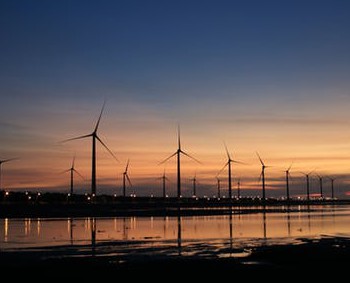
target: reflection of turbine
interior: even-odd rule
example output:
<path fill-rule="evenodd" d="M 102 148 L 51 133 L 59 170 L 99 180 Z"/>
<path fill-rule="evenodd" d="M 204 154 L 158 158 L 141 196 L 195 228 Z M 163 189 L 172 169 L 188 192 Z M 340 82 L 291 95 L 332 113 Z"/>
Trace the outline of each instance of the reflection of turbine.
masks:
<path fill-rule="evenodd" d="M 91 188 L 91 194 L 94 195 L 96 194 L 96 140 L 98 140 L 107 151 L 111 154 L 113 158 L 117 160 L 117 159 L 113 153 L 107 146 L 100 138 L 97 133 L 100 121 L 104 110 L 105 104 L 104 102 L 100 114 L 95 127 L 92 133 L 85 135 L 65 140 L 64 142 L 92 137 L 92 167 Z"/>
<path fill-rule="evenodd" d="M 218 176 L 220 175 L 222 171 L 226 168 L 227 165 L 228 169 L 228 182 L 229 198 L 231 201 L 232 197 L 232 174 L 231 163 L 234 163 L 243 164 L 242 162 L 238 161 L 232 159 L 228 150 L 226 144 L 224 144 L 227 156 L 227 161 L 223 168 L 221 169 L 217 175 Z"/>
<path fill-rule="evenodd" d="M 307 201 L 311 200 L 310 199 L 310 182 L 309 177 L 311 173 L 312 175 L 313 171 L 308 172 L 310 173 L 299 172 L 302 174 L 306 177 L 306 185 L 307 197 Z"/>
<path fill-rule="evenodd" d="M 130 179 L 128 175 L 129 160 L 128 159 L 125 170 L 123 173 L 123 197 L 126 197 L 126 180 L 129 184 L 131 188 L 132 185 Z"/>
<path fill-rule="evenodd" d="M 93 257 L 95 255 L 96 247 L 96 220 L 94 217 L 90 219 L 91 223 L 91 241 L 92 253 Z"/>
<path fill-rule="evenodd" d="M 230 245 L 230 255 L 231 255 L 233 247 L 233 230 L 232 215 L 232 209 L 230 209 L 229 216 L 229 229 Z"/>
<path fill-rule="evenodd" d="M 267 232 L 266 229 L 267 231 L 266 224 L 266 211 L 264 207 L 263 214 L 263 236 L 265 240 L 267 236 Z"/>
<path fill-rule="evenodd" d="M 74 155 L 71 168 L 62 172 L 62 173 L 69 172 L 70 172 L 70 195 L 73 196 L 74 188 L 74 173 L 76 173 L 78 175 L 84 180 L 84 178 L 75 168 L 75 157 Z"/>
<path fill-rule="evenodd" d="M 8 159 L 0 160 L 0 192 L 2 188 L 1 185 L 1 174 L 2 164 L 15 160 L 17 160 L 17 158 L 11 158 L 13 159 Z"/>
<path fill-rule="evenodd" d="M 266 166 L 265 164 L 258 153 L 256 153 L 259 159 L 262 166 L 262 170 L 259 178 L 259 183 L 261 179 L 262 181 L 262 197 L 264 201 L 266 200 L 265 185 L 265 169 L 270 167 L 271 166 Z"/>
<path fill-rule="evenodd" d="M 180 199 L 181 197 L 181 177 L 180 162 L 180 158 L 181 154 L 182 154 L 194 160 L 199 163 L 200 163 L 199 161 L 185 152 L 181 149 L 180 131 L 180 127 L 178 125 L 178 148 L 175 153 L 174 153 L 159 164 L 162 164 L 166 162 L 170 159 L 175 156 L 177 156 L 177 198 Z"/>
<path fill-rule="evenodd" d="M 177 238 L 178 250 L 178 254 L 181 255 L 182 253 L 182 236 L 181 221 L 180 210 L 178 210 L 177 221 L 178 226 L 177 224 L 178 229 Z"/>
<path fill-rule="evenodd" d="M 70 242 L 72 246 L 74 243 L 74 239 L 73 226 L 74 226 L 73 222 L 73 218 L 69 218 L 68 221 L 68 226 L 70 238 Z"/>
<path fill-rule="evenodd" d="M 287 221 L 288 235 L 290 238 L 291 234 L 291 229 L 290 216 L 290 212 L 288 207 L 287 214 Z"/>
<path fill-rule="evenodd" d="M 289 183 L 290 171 L 292 167 L 293 164 L 292 163 L 286 171 L 285 170 L 286 176 L 286 193 L 287 201 L 291 200 L 290 199 Z"/>

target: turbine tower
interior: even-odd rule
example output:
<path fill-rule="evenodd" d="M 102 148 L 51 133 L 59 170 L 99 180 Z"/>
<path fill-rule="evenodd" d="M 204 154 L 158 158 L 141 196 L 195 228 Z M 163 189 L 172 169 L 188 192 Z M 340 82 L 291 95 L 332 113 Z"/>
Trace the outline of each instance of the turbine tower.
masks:
<path fill-rule="evenodd" d="M 165 171 L 164 169 L 163 175 L 160 177 L 156 179 L 158 180 L 162 180 L 162 191 L 163 197 L 165 200 L 166 196 L 166 181 L 169 181 L 169 178 L 166 177 Z"/>
<path fill-rule="evenodd" d="M 101 119 L 105 106 L 105 102 L 104 102 L 98 119 L 94 129 L 92 133 L 85 135 L 65 140 L 62 142 L 67 142 L 69 141 L 87 138 L 91 137 L 92 139 L 92 164 L 91 185 L 91 192 L 92 196 L 96 196 L 96 144 L 98 140 L 102 145 L 111 155 L 114 159 L 118 161 L 116 157 L 113 153 L 101 139 L 98 135 L 98 129 Z"/>
<path fill-rule="evenodd" d="M 75 168 L 75 157 L 74 155 L 72 162 L 71 168 L 67 170 L 63 171 L 63 173 L 70 172 L 70 195 L 73 196 L 74 188 L 74 173 L 76 173 L 78 175 L 84 180 L 84 178 Z"/>
<path fill-rule="evenodd" d="M 221 169 L 217 175 L 218 176 L 226 167 L 227 165 L 228 169 L 228 182 L 229 198 L 231 201 L 232 197 L 232 168 L 231 163 L 234 163 L 243 164 L 242 162 L 232 159 L 227 148 L 226 144 L 224 143 L 225 148 L 227 156 L 227 161 L 223 168 Z"/>
<path fill-rule="evenodd" d="M 241 183 L 240 179 L 238 179 L 237 186 L 237 196 L 239 200 L 241 196 Z"/>
<path fill-rule="evenodd" d="M 256 153 L 259 159 L 262 166 L 262 170 L 259 178 L 259 183 L 261 179 L 262 181 L 262 198 L 264 202 L 266 200 L 265 183 L 265 169 L 270 167 L 271 166 L 266 166 L 262 159 L 258 153 L 258 152 Z"/>
<path fill-rule="evenodd" d="M 126 165 L 125 170 L 123 173 L 123 197 L 126 197 L 126 182 L 128 182 L 131 188 L 132 185 L 129 177 L 128 174 L 129 160 L 128 160 Z"/>
<path fill-rule="evenodd" d="M 181 197 L 181 171 L 180 167 L 181 163 L 180 160 L 181 154 L 182 154 L 194 160 L 199 163 L 200 163 L 199 161 L 181 149 L 180 129 L 180 128 L 178 125 L 178 148 L 175 153 L 174 153 L 159 164 L 163 164 L 173 157 L 176 156 L 177 158 L 177 195 L 178 201 Z"/>
<path fill-rule="evenodd" d="M 221 188 L 220 184 L 221 180 L 217 177 L 216 176 L 217 182 L 217 196 L 219 200 L 221 197 Z"/>
<path fill-rule="evenodd" d="M 286 178 L 286 196 L 288 203 L 290 199 L 289 181 L 290 173 L 290 171 L 291 169 L 293 164 L 292 163 L 286 171 L 285 170 Z"/>
<path fill-rule="evenodd" d="M 331 198 L 334 199 L 334 183 L 336 179 L 335 178 L 327 177 L 330 179 L 331 183 Z"/>
<path fill-rule="evenodd" d="M 196 191 L 196 186 L 197 184 L 196 173 L 192 179 L 191 179 L 193 187 L 193 197 L 196 197 L 197 196 Z"/>
<path fill-rule="evenodd" d="M 12 161 L 17 160 L 17 158 L 10 158 L 12 159 L 8 159 L 0 160 L 0 192 L 2 189 L 1 178 L 2 164 Z"/>
<path fill-rule="evenodd" d="M 317 174 L 317 175 L 319 179 L 319 184 L 320 192 L 320 196 L 323 200 L 323 177 Z"/>
<path fill-rule="evenodd" d="M 309 179 L 310 175 L 314 172 L 312 171 L 308 172 L 310 173 L 299 172 L 302 174 L 306 177 L 306 187 L 307 197 L 307 201 L 311 200 L 310 199 L 310 181 Z"/>

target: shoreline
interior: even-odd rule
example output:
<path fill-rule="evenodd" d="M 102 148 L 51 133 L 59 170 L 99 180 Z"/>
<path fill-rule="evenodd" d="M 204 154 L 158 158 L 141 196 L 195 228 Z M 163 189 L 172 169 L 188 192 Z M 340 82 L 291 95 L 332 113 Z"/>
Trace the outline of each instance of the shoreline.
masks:
<path fill-rule="evenodd" d="M 172 201 L 156 201 L 152 198 L 152 202 L 143 199 L 137 200 L 133 199 L 129 200 L 127 199 L 116 202 L 108 203 L 64 202 L 54 203 L 36 202 L 32 203 L 14 202 L 4 202 L 0 203 L 0 218 L 45 218 L 68 217 L 102 217 L 153 216 L 198 216 L 221 215 L 270 212 L 285 212 L 300 211 L 301 207 L 306 211 L 310 211 L 312 207 L 323 206 L 349 205 L 350 201 L 346 200 L 333 201 L 295 201 L 291 202 L 281 201 L 253 202 L 246 201 L 244 202 L 204 202 L 184 201 L 180 202 Z"/>

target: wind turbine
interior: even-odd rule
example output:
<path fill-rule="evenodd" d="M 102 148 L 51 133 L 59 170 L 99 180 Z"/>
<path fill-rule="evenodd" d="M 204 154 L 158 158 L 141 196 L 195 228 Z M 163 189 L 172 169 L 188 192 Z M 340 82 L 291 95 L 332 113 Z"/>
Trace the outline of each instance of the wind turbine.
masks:
<path fill-rule="evenodd" d="M 216 176 L 217 182 L 217 196 L 219 200 L 221 197 L 221 185 L 220 187 L 221 180 L 217 177 Z"/>
<path fill-rule="evenodd" d="M 193 197 L 196 197 L 196 186 L 197 182 L 196 184 L 197 181 L 196 176 L 196 172 L 194 176 L 192 179 L 191 179 L 193 187 Z"/>
<path fill-rule="evenodd" d="M 6 159 L 0 160 L 0 192 L 2 188 L 1 183 L 1 174 L 2 164 L 12 161 L 19 159 L 17 158 L 13 158 L 9 159 Z"/>
<path fill-rule="evenodd" d="M 240 198 L 241 186 L 241 182 L 239 177 L 237 184 L 237 196 L 239 200 Z"/>
<path fill-rule="evenodd" d="M 315 171 L 313 170 L 308 173 L 300 172 L 302 174 L 306 177 L 306 183 L 307 197 L 307 201 L 311 200 L 310 199 L 310 181 L 309 179 L 310 175 Z"/>
<path fill-rule="evenodd" d="M 264 201 L 266 200 L 265 185 L 265 169 L 270 167 L 272 166 L 266 166 L 265 164 L 258 153 L 257 151 L 256 153 L 259 159 L 262 166 L 262 170 L 259 178 L 259 181 L 262 180 L 262 191 L 263 195 L 262 197 Z"/>
<path fill-rule="evenodd" d="M 227 165 L 228 169 L 228 180 L 229 198 L 231 201 L 232 197 L 232 178 L 231 171 L 232 173 L 231 164 L 232 163 L 244 164 L 242 162 L 232 159 L 227 148 L 226 144 L 224 143 L 225 148 L 227 156 L 227 161 L 223 168 L 221 169 L 217 175 L 221 175 L 220 174 L 226 167 Z"/>
<path fill-rule="evenodd" d="M 96 195 L 96 140 L 100 142 L 105 149 L 109 152 L 114 159 L 118 161 L 116 157 L 113 153 L 101 139 L 98 135 L 98 133 L 97 133 L 100 122 L 105 106 L 105 102 L 104 101 L 101 111 L 94 129 L 92 133 L 85 135 L 65 140 L 62 142 L 67 142 L 69 141 L 87 138 L 91 137 L 92 139 L 92 165 L 91 186 L 91 192 L 92 196 Z"/>
<path fill-rule="evenodd" d="M 123 173 L 123 197 L 126 197 L 126 182 L 128 182 L 131 188 L 132 185 L 129 177 L 128 174 L 129 160 L 128 160 L 126 165 L 125 170 Z"/>
<path fill-rule="evenodd" d="M 163 164 L 173 157 L 176 156 L 177 156 L 177 198 L 180 199 L 181 197 L 181 172 L 180 167 L 181 163 L 180 160 L 181 154 L 182 154 L 194 160 L 199 163 L 200 163 L 199 161 L 181 149 L 180 129 L 180 128 L 178 125 L 178 148 L 175 153 L 174 153 L 159 164 Z"/>
<path fill-rule="evenodd" d="M 329 177 L 328 178 L 330 179 L 331 183 L 331 198 L 334 199 L 334 181 L 337 179 Z"/>
<path fill-rule="evenodd" d="M 78 175 L 84 180 L 84 178 L 75 168 L 75 157 L 74 155 L 72 162 L 71 168 L 62 172 L 63 173 L 70 172 L 70 195 L 73 196 L 74 182 L 74 173 L 76 173 Z"/>
<path fill-rule="evenodd" d="M 318 174 L 317 175 L 319 179 L 320 192 L 320 196 L 323 200 L 323 177 Z"/>
<path fill-rule="evenodd" d="M 285 172 L 286 176 L 286 193 L 287 201 L 291 200 L 290 199 L 289 183 L 290 171 L 292 167 L 293 164 L 293 162 Z"/>
<path fill-rule="evenodd" d="M 165 171 L 164 169 L 163 175 L 160 177 L 156 179 L 161 180 L 162 180 L 162 187 L 163 197 L 165 200 L 166 196 L 166 181 L 169 181 L 169 178 L 166 177 Z"/>

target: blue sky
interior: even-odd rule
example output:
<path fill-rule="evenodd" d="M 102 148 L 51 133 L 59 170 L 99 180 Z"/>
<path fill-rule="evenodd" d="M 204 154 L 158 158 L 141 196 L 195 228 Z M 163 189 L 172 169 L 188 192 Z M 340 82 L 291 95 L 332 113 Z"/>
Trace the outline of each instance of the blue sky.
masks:
<path fill-rule="evenodd" d="M 58 140 L 89 131 L 105 97 L 108 105 L 101 131 L 123 161 L 136 152 L 139 164 L 135 171 L 141 172 L 149 158 L 146 153 L 154 151 L 157 160 L 173 150 L 177 122 L 181 123 L 190 146 L 206 159 L 206 151 L 218 156 L 219 165 L 223 140 L 242 153 L 242 157 L 253 159 L 255 150 L 265 151 L 276 162 L 289 156 L 270 153 L 271 148 L 285 150 L 293 148 L 296 158 L 301 160 L 300 167 L 317 167 L 326 174 L 344 175 L 345 164 L 331 163 L 336 172 L 321 162 L 311 163 L 316 156 L 337 160 L 348 153 L 346 130 L 349 122 L 350 26 L 350 1 L 95 1 L 13 1 L 0 2 L 0 124 L 2 148 L 0 154 L 5 158 L 14 155 L 24 156 L 17 165 L 12 164 L 13 176 L 34 176 L 38 169 L 41 175 L 47 175 L 45 159 L 56 160 L 53 170 L 59 170 L 76 148 L 62 148 L 54 145 Z M 59 188 L 57 177 L 51 176 L 46 183 Z M 21 183 L 11 184 L 16 187 L 34 185 L 23 177 Z M 25 160 L 32 160 L 34 154 L 41 162 L 34 164 Z M 88 160 L 88 147 L 81 155 Z M 146 181 L 135 173 L 141 185 Z M 107 175 L 102 177 L 107 180 L 115 178 Z M 209 179 L 209 172 L 205 171 L 204 176 Z M 153 142 L 144 143 L 146 138 Z"/>

